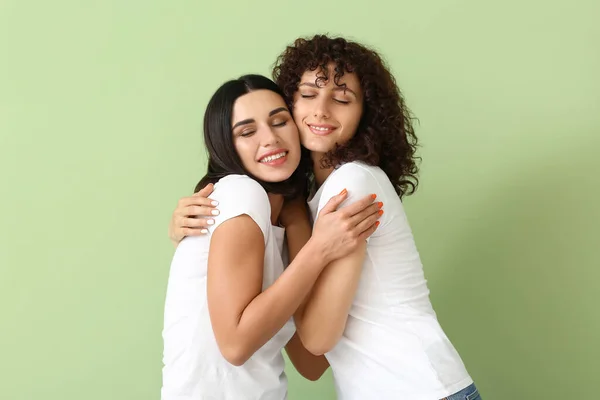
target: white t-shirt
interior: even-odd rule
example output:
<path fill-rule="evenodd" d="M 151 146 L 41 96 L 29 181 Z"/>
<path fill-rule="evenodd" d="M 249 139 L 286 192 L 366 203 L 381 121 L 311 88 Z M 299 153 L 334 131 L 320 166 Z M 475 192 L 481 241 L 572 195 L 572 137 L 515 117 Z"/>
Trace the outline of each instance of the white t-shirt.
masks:
<path fill-rule="evenodd" d="M 187 237 L 179 244 L 172 260 L 165 304 L 163 339 L 164 339 L 162 400 L 241 400 L 281 400 L 286 398 L 287 388 L 287 379 L 284 372 L 284 361 L 281 351 L 294 334 L 295 328 L 291 320 L 268 342 L 255 353 L 244 365 L 237 367 L 227 362 L 219 351 L 210 321 L 207 303 L 207 263 L 211 237 L 210 233 L 202 236 Z M 220 180 L 215 186 L 211 198 L 219 202 L 220 215 L 215 218 L 215 226 L 208 231 L 213 233 L 224 221 L 245 214 L 250 216 L 263 232 L 265 244 L 263 290 L 270 286 L 283 272 L 282 249 L 285 229 L 272 226 L 270 204 L 265 190 L 255 181 L 246 176 L 230 175 Z"/>
<path fill-rule="evenodd" d="M 374 192 L 384 204 L 384 213 L 380 220 L 381 224 L 369 240 L 359 283 L 349 314 L 345 330 L 340 341 L 326 356 L 332 368 L 339 400 L 364 400 L 368 399 L 387 400 L 405 399 L 416 400 L 438 400 L 454 393 L 470 385 L 472 381 L 459 356 L 440 326 L 429 299 L 429 292 L 418 252 L 402 204 L 389 179 L 381 169 L 357 162 L 342 165 L 332 173 L 309 202 L 309 207 L 314 220 L 328 200 L 346 188 L 349 194 L 344 204 L 353 202 Z"/>

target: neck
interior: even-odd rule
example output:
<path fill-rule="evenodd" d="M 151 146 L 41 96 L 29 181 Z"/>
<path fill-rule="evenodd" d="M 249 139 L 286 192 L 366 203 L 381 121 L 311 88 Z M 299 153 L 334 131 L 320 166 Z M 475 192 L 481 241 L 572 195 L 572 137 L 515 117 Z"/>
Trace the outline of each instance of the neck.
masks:
<path fill-rule="evenodd" d="M 268 193 L 268 196 L 271 208 L 271 225 L 278 225 L 279 217 L 282 207 L 283 207 L 284 199 L 283 195 L 279 194 Z"/>
<path fill-rule="evenodd" d="M 325 154 L 323 153 L 312 152 L 311 155 L 313 163 L 313 172 L 315 177 L 315 181 L 317 185 L 317 188 L 320 187 L 333 171 L 334 169 L 333 167 L 325 168 L 321 166 L 321 161 Z"/>

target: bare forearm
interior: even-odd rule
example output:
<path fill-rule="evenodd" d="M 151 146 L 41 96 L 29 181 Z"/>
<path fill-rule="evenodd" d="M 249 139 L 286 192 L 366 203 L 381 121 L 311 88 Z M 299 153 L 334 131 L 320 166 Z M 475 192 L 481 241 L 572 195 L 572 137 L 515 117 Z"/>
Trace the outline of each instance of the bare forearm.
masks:
<path fill-rule="evenodd" d="M 294 313 L 308 293 L 326 264 L 326 260 L 320 255 L 320 251 L 309 243 L 303 250 L 299 251 L 294 260 L 277 280 L 276 282 L 252 300 L 244 310 L 238 323 L 234 340 L 245 343 L 245 358 L 249 357 L 279 331 Z"/>
<path fill-rule="evenodd" d="M 304 343 L 309 345 L 311 351 L 319 355 L 324 353 L 338 341 L 344 330 L 348 314 L 359 280 L 363 257 L 355 256 L 360 258 L 353 265 L 349 265 L 343 261 L 334 261 L 325 268 L 318 278 L 310 293 L 301 304 L 294 314 L 294 318 L 298 332 Z M 308 221 L 298 221 L 298 223 L 286 229 L 288 247 L 291 261 L 311 237 L 311 228 Z M 362 249 L 357 249 L 358 254 Z"/>
<path fill-rule="evenodd" d="M 304 377 L 309 380 L 314 381 L 318 380 L 328 368 L 329 364 L 326 358 L 322 355 L 315 355 L 308 351 L 301 341 L 297 332 L 286 346 L 286 351 L 296 370 Z M 286 228 L 286 236 L 290 261 L 294 260 L 296 256 L 310 239 L 312 230 L 310 223 L 307 219 L 298 221 Z M 308 298 L 311 298 L 309 293 L 304 299 L 294 315 L 295 322 L 298 321 L 297 315 L 302 315 L 304 307 Z"/>
<path fill-rule="evenodd" d="M 286 236 L 290 262 L 294 260 L 296 256 L 311 238 L 311 233 L 312 229 L 307 218 L 306 220 L 300 220 L 286 228 Z M 310 297 L 311 289 L 296 311 L 294 315 L 295 322 L 297 323 L 303 314 L 306 303 Z"/>
<path fill-rule="evenodd" d="M 307 243 L 310 240 L 312 228 L 308 220 L 300 220 L 286 227 L 286 238 L 288 247 L 289 259 L 291 263 L 294 260 L 296 256 Z"/>
<path fill-rule="evenodd" d="M 294 315 L 298 332 L 302 341 L 309 351 L 317 355 L 326 353 L 338 342 L 344 331 L 348 315 L 358 284 L 362 269 L 365 251 L 365 247 L 361 245 L 349 258 L 334 261 L 325 268 L 317 280 L 305 305 Z"/>

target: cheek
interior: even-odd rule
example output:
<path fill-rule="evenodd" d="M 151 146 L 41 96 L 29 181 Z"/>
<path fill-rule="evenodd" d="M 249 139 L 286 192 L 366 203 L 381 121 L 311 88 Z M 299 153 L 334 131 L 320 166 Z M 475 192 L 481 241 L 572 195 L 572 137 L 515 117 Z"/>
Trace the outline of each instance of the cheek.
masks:
<path fill-rule="evenodd" d="M 357 128 L 360 122 L 362 114 L 362 107 L 353 107 L 347 111 L 349 111 L 349 112 L 347 116 L 347 124 L 353 128 Z"/>
<path fill-rule="evenodd" d="M 298 130 L 294 124 L 290 124 L 285 128 L 286 129 L 280 133 L 282 137 L 288 145 L 289 146 L 293 149 L 299 148 L 300 144 L 300 139 Z"/>
<path fill-rule="evenodd" d="M 235 142 L 235 148 L 238 155 L 244 167 L 247 169 L 252 167 L 254 160 L 254 154 L 248 141 L 242 141 L 240 140 Z"/>
<path fill-rule="evenodd" d="M 292 116 L 294 120 L 297 124 L 301 123 L 300 109 L 295 105 L 292 111 Z"/>
<path fill-rule="evenodd" d="M 340 133 L 343 139 L 343 140 L 347 140 L 354 136 L 358 128 L 360 121 L 361 114 L 361 110 L 352 108 L 353 109 L 346 109 L 343 116 L 340 115 L 340 122 L 342 122 L 343 129 Z"/>
<path fill-rule="evenodd" d="M 299 124 L 306 115 L 306 111 L 307 107 L 306 102 L 301 99 L 294 103 L 292 113 L 294 119 Z"/>

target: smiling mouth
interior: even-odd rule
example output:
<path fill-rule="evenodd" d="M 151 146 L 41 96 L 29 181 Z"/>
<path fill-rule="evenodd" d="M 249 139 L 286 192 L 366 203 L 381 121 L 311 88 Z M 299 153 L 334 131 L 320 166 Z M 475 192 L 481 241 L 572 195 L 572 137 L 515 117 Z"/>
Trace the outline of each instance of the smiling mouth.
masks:
<path fill-rule="evenodd" d="M 327 135 L 333 132 L 333 131 L 338 128 L 331 126 L 325 126 L 308 124 L 307 125 L 311 131 L 312 132 L 317 135 L 321 135 L 322 136 Z"/>
<path fill-rule="evenodd" d="M 260 163 L 272 163 L 278 160 L 280 160 L 284 158 L 288 153 L 287 151 L 282 151 L 282 152 L 264 157 L 259 160 Z"/>

